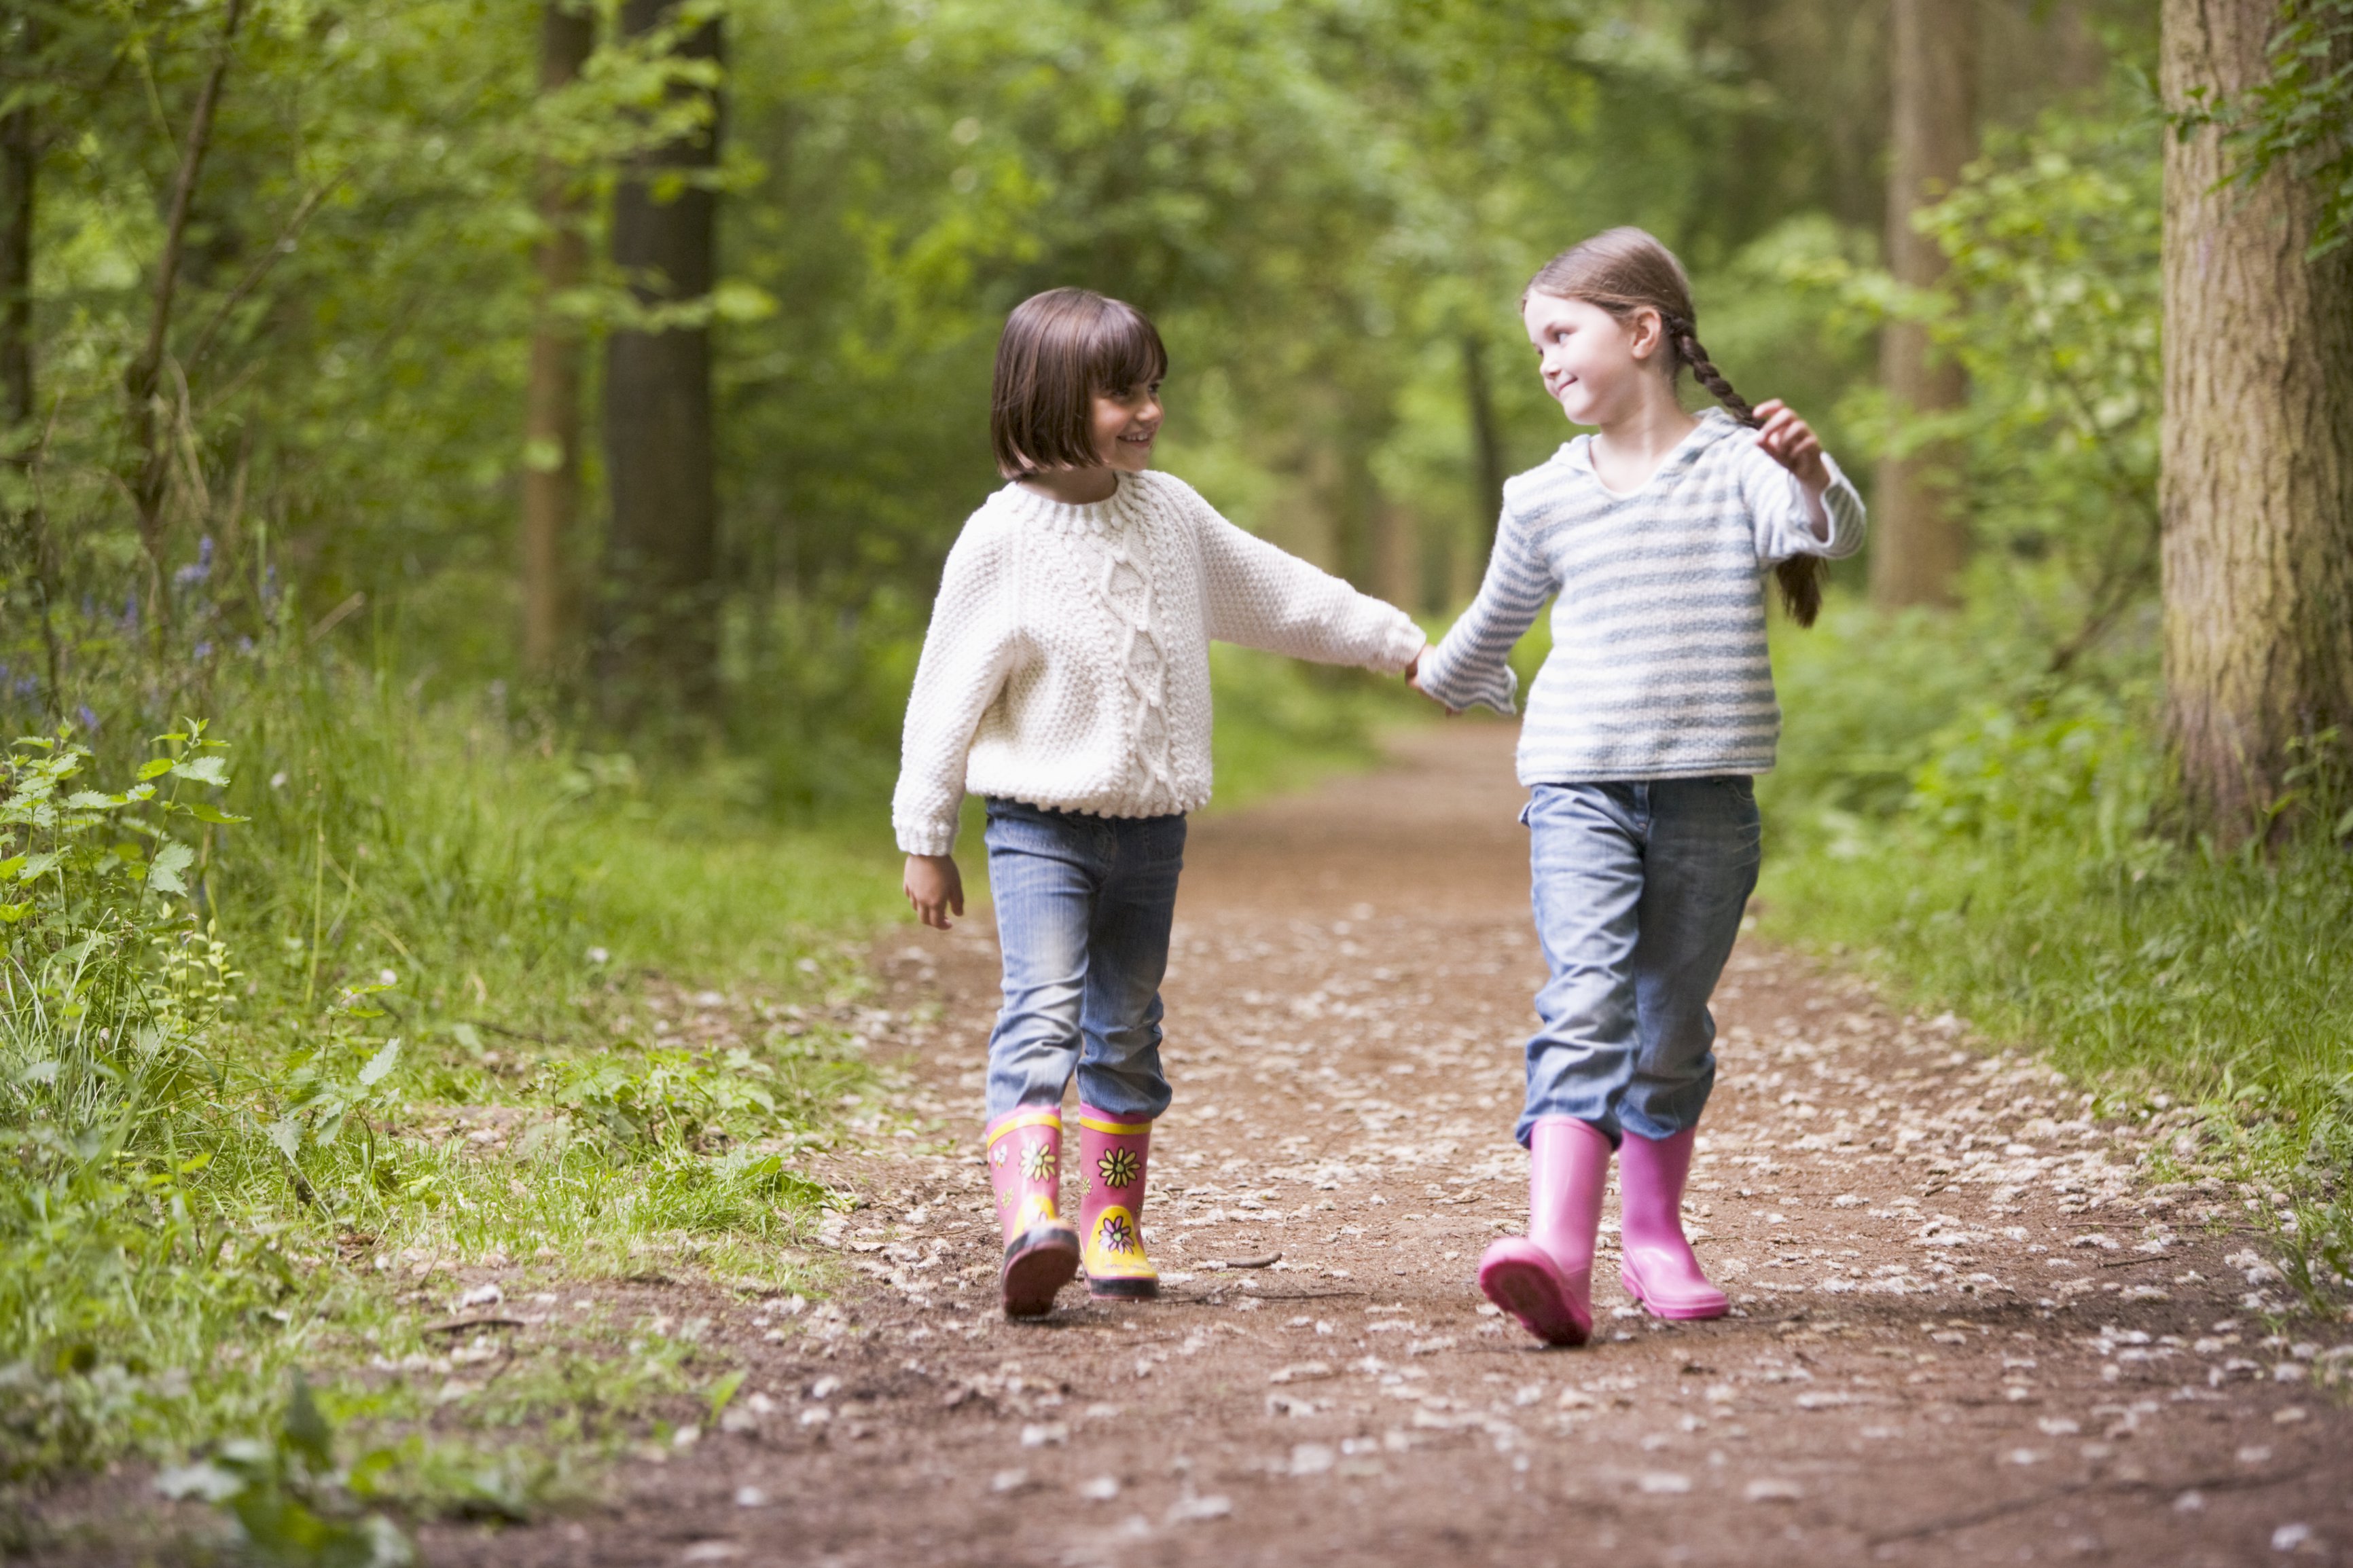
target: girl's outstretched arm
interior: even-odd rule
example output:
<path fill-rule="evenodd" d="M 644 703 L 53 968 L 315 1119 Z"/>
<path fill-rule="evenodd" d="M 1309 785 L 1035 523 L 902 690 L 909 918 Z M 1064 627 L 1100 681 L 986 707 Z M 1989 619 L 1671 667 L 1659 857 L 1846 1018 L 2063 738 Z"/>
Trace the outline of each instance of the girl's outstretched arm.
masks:
<path fill-rule="evenodd" d="M 1204 574 L 1204 614 L 1210 638 L 1326 663 L 1353 665 L 1395 675 L 1407 671 L 1422 651 L 1427 638 L 1409 615 L 1232 524 L 1196 497 Z"/>
<path fill-rule="evenodd" d="M 1414 687 L 1455 711 L 1482 702 L 1501 714 L 1515 712 L 1516 676 L 1508 664 L 1509 653 L 1559 587 L 1552 570 L 1507 502 L 1499 520 L 1494 547 L 1477 597 L 1441 641 L 1420 658 Z"/>

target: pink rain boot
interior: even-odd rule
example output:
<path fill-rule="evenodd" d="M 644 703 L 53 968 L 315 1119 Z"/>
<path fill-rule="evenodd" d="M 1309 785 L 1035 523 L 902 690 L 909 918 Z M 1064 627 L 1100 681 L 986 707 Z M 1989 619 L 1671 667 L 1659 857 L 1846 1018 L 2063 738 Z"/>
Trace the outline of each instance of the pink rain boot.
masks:
<path fill-rule="evenodd" d="M 1724 1316 L 1729 1309 L 1726 1297 L 1707 1281 L 1683 1230 L 1680 1206 L 1693 1156 L 1696 1131 L 1687 1130 L 1665 1140 L 1652 1141 L 1627 1133 L 1620 1152 L 1621 1239 L 1621 1281 L 1629 1295 L 1655 1316 L 1671 1320 L 1703 1320 Z"/>
<path fill-rule="evenodd" d="M 1606 1134 L 1576 1118 L 1548 1117 L 1536 1121 L 1531 1131 L 1531 1234 L 1525 1237 L 1504 1237 L 1488 1247 L 1477 1275 L 1483 1293 L 1537 1338 L 1555 1346 L 1582 1345 L 1591 1336 L 1591 1269 L 1611 1147 Z"/>
<path fill-rule="evenodd" d="M 1058 1214 L 1057 1198 L 1061 1125 L 1059 1108 L 1033 1106 L 1016 1110 L 992 1122 L 987 1131 L 987 1157 L 1006 1244 L 1001 1280 L 1005 1313 L 1010 1318 L 1038 1317 L 1050 1311 L 1057 1291 L 1074 1276 L 1079 1258 L 1078 1237 Z"/>
<path fill-rule="evenodd" d="M 1150 1121 L 1124 1121 L 1082 1104 L 1079 1107 L 1082 1196 L 1081 1233 L 1091 1297 L 1137 1300 L 1156 1298 L 1159 1277 L 1145 1255 L 1140 1219 L 1145 1194 L 1151 1126 Z"/>

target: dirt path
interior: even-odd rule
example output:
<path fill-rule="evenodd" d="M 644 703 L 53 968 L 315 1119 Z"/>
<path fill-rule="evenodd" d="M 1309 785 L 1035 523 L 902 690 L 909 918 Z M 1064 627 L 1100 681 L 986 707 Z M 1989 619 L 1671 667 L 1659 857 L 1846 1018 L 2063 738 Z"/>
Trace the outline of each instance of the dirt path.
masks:
<path fill-rule="evenodd" d="M 887 1020 L 911 1051 L 920 1131 L 885 1127 L 841 1172 L 875 1198 L 828 1236 L 860 1274 L 836 1307 L 789 1317 L 777 1304 L 715 1298 L 715 1336 L 752 1364 L 728 1431 L 625 1473 L 607 1514 L 499 1534 L 435 1531 L 428 1556 L 440 1563 L 949 1564 L 1423 1563 L 1823 1563 L 2353 1562 L 2353 1418 L 2317 1383 L 2353 1329 L 2285 1343 L 2248 1310 L 2242 1194 L 2136 1186 L 2130 1163 L 2153 1137 L 2090 1125 L 2078 1095 L 2039 1067 L 1966 1050 L 1954 1024 L 1902 1018 L 1800 960 L 1753 944 L 1736 953 L 1718 998 L 1723 1068 L 1691 1194 L 1703 1257 L 1739 1305 L 1734 1319 L 1672 1328 L 1635 1315 L 1605 1268 L 1594 1345 L 1543 1352 L 1483 1308 L 1471 1278 L 1485 1240 L 1525 1219 L 1525 1158 L 1509 1139 L 1537 959 L 1504 726 L 1457 724 L 1416 737 L 1384 773 L 1195 827 L 1168 994 L 1175 1108 L 1160 1125 L 1146 1228 L 1168 1289 L 1153 1306 L 1068 1305 L 1041 1326 L 1008 1324 L 994 1310 L 995 1234 L 977 1150 L 979 1062 L 997 974 L 987 921 L 885 944 Z"/>

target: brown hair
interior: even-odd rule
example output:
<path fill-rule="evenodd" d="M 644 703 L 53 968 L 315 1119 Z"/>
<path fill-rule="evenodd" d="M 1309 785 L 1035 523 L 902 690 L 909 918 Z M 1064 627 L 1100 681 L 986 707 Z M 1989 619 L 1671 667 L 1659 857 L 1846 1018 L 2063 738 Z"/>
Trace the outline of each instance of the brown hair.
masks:
<path fill-rule="evenodd" d="M 1643 308 L 1658 311 L 1672 356 L 1668 365 L 1671 377 L 1686 368 L 1741 423 L 1753 428 L 1759 423 L 1747 403 L 1710 360 L 1695 334 L 1695 316 L 1688 277 L 1673 254 L 1651 234 L 1638 227 L 1623 226 L 1604 231 L 1556 256 L 1537 272 L 1522 298 L 1537 293 L 1593 303 L 1626 323 Z M 1823 559 L 1803 553 L 1776 564 L 1775 576 L 1788 611 L 1799 626 L 1811 626 L 1820 609 Z"/>
<path fill-rule="evenodd" d="M 1094 468 L 1102 463 L 1092 437 L 1092 398 L 1164 378 L 1169 363 L 1161 339 L 1152 322 L 1131 305 L 1083 289 L 1061 288 L 1031 296 L 1013 310 L 1003 331 L 996 361 L 991 413 L 991 443 L 1001 475 L 1009 479 L 1050 469 Z"/>

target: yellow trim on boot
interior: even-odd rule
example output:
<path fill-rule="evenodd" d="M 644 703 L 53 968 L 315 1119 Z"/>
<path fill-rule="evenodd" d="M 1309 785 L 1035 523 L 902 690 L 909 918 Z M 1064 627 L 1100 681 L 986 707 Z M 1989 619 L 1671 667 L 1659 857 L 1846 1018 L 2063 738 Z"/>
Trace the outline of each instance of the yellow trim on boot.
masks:
<path fill-rule="evenodd" d="M 1025 1196 L 1016 1214 L 1015 1223 L 1008 1229 L 1008 1240 L 1021 1236 L 1040 1224 L 1057 1222 L 1060 1218 L 1054 1198 L 1049 1194 L 1034 1193 Z"/>
<path fill-rule="evenodd" d="M 1078 1118 L 1081 1127 L 1113 1136 L 1135 1136 L 1150 1133 L 1153 1125 L 1151 1121 L 1126 1123 L 1113 1121 L 1107 1119 L 1082 1114 Z"/>
<path fill-rule="evenodd" d="M 1011 1112 L 987 1133 L 986 1146 L 991 1147 L 1008 1133 L 1023 1128 L 1044 1125 L 1050 1126 L 1059 1133 L 1061 1130 L 1061 1119 L 1059 1108 L 1041 1108 L 1033 1110 Z"/>

